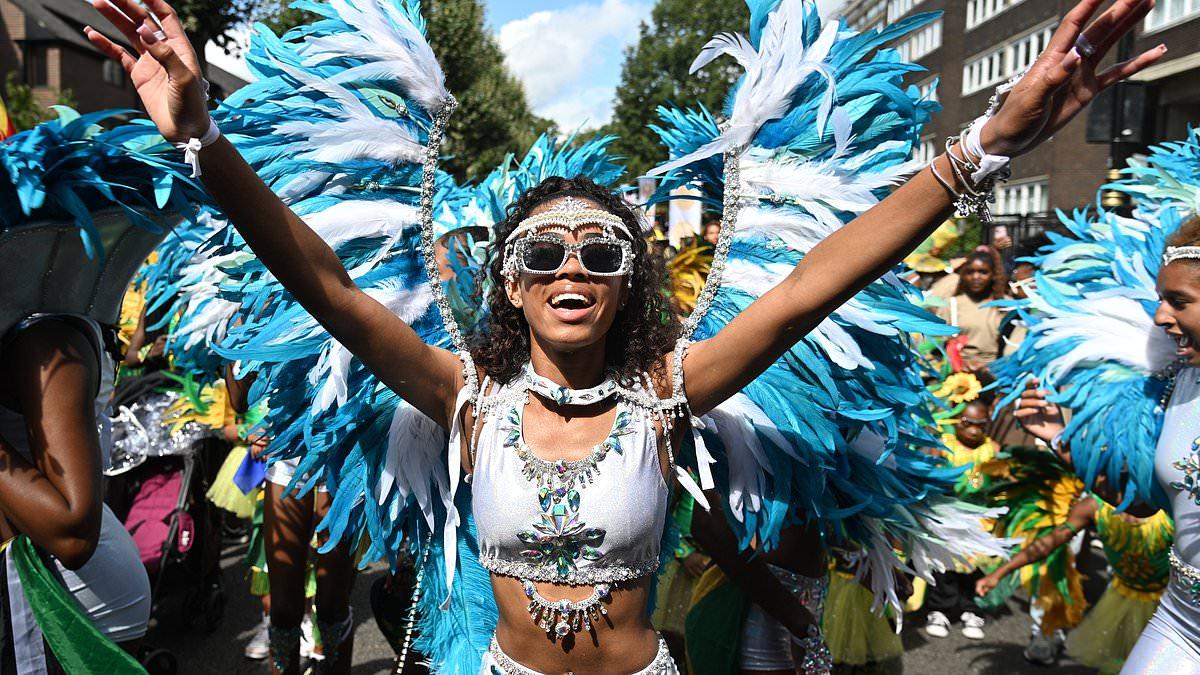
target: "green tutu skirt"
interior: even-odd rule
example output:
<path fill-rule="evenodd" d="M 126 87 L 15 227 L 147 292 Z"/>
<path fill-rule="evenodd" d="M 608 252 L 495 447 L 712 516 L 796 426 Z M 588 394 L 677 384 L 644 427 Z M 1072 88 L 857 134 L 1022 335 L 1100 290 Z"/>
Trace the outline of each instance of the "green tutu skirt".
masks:
<path fill-rule="evenodd" d="M 666 565 L 658 580 L 655 609 L 652 616 L 652 624 L 658 631 L 674 633 L 681 636 L 685 634 L 685 623 L 693 592 L 697 579 L 676 559 L 672 558 Z"/>
<path fill-rule="evenodd" d="M 1119 673 L 1128 655 L 1158 606 L 1158 599 L 1152 594 L 1127 590 L 1114 580 L 1078 627 L 1071 631 L 1066 642 L 1066 652 L 1076 662 L 1096 669 L 1103 673 Z"/>
<path fill-rule="evenodd" d="M 896 634 L 887 618 L 871 611 L 873 596 L 871 592 L 855 581 L 853 576 L 840 571 L 833 571 L 830 575 L 830 582 L 822 622 L 823 632 L 835 663 L 847 665 L 862 665 L 890 660 L 902 656 L 904 649 L 900 636 Z"/>

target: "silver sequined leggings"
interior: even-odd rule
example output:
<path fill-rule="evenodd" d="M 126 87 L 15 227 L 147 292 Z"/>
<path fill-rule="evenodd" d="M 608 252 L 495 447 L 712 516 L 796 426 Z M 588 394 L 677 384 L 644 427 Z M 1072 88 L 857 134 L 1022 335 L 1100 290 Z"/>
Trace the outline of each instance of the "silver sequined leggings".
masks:
<path fill-rule="evenodd" d="M 1172 573 L 1171 580 L 1156 611 L 1124 664 L 1121 675 L 1200 675 L 1200 603 L 1195 602 L 1185 584 L 1181 582 L 1176 574 Z"/>

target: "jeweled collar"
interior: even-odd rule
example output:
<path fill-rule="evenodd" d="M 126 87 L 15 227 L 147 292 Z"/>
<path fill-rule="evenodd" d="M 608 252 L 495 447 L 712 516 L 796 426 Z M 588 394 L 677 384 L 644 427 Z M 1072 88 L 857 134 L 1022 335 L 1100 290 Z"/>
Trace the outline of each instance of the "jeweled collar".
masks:
<path fill-rule="evenodd" d="M 597 386 L 585 389 L 573 389 L 556 383 L 536 373 L 533 368 L 531 362 L 527 362 L 524 367 L 522 376 L 527 389 L 559 405 L 587 406 L 606 400 L 617 393 L 619 386 L 611 372 L 606 373 L 605 380 Z"/>

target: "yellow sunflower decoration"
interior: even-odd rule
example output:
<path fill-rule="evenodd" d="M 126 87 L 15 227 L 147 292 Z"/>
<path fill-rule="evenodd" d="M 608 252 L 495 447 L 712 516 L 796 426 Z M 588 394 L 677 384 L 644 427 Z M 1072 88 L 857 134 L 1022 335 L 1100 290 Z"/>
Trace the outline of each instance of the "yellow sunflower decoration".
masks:
<path fill-rule="evenodd" d="M 711 247 L 694 242 L 680 249 L 669 263 L 669 270 L 672 298 L 679 311 L 685 315 L 691 313 L 711 268 L 713 253 Z"/>
<path fill-rule="evenodd" d="M 950 375 L 943 381 L 940 388 L 933 392 L 934 396 L 944 400 L 953 405 L 958 405 L 976 400 L 982 390 L 982 385 L 973 373 L 965 372 L 958 372 Z"/>

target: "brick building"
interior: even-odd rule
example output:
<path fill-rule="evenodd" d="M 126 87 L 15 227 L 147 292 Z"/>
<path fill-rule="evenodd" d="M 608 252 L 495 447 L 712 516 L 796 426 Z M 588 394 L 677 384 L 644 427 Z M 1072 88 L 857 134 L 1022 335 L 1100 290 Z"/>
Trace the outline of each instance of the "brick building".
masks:
<path fill-rule="evenodd" d="M 57 102 L 60 90 L 69 90 L 76 106 L 82 111 L 116 108 L 140 108 L 133 87 L 120 65 L 99 53 L 82 34 L 83 25 L 92 25 L 120 44 L 129 44 L 86 0 L 0 0 L 0 84 L 13 72 L 17 72 L 18 82 L 31 85 L 38 104 L 51 105 Z M 241 79 L 209 64 L 209 78 L 218 95 L 226 95 L 246 84 Z"/>
<path fill-rule="evenodd" d="M 880 26 L 919 12 L 942 11 L 942 18 L 906 38 L 898 47 L 903 56 L 926 67 L 929 72 L 914 76 L 910 82 L 929 92 L 937 81 L 936 95 L 943 107 L 922 139 L 922 155 L 932 159 L 947 136 L 955 135 L 985 109 L 995 87 L 1033 62 L 1046 44 L 1062 17 L 1077 0 L 851 0 L 843 12 L 852 26 L 861 29 Z M 1169 50 L 1165 60 L 1140 75 L 1129 100 L 1144 94 L 1144 142 L 1128 144 L 1123 151 L 1136 152 L 1148 143 L 1184 137 L 1188 123 L 1200 122 L 1200 0 L 1159 0 L 1158 5 L 1138 28 L 1133 43 L 1133 54 L 1165 42 Z M 1055 208 L 1069 209 L 1094 204 L 1096 188 L 1105 181 L 1110 154 L 1109 143 L 1088 143 L 1088 119 L 1085 113 L 1038 149 L 1015 162 L 1013 180 L 997 192 L 996 213 L 1015 215 L 1042 213 Z M 1112 103 L 1102 100 L 1093 107 L 1111 109 Z M 1135 127 L 1129 115 L 1124 126 Z"/>

